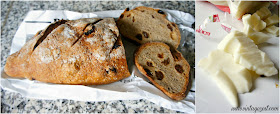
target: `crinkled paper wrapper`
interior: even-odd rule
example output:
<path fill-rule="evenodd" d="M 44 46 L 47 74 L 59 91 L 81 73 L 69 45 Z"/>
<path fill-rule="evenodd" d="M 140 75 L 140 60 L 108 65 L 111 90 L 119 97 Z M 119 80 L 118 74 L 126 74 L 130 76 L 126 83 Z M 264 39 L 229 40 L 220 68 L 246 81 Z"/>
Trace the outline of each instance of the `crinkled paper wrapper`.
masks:
<path fill-rule="evenodd" d="M 194 30 L 190 27 L 194 22 L 194 17 L 187 13 L 174 10 L 167 10 L 161 9 L 167 13 L 167 17 L 169 20 L 178 24 L 180 29 L 182 38 L 181 43 L 178 49 L 181 51 L 190 64 L 191 68 L 189 89 L 191 90 L 185 99 L 180 101 L 174 101 L 169 98 L 162 92 L 153 85 L 138 71 L 133 62 L 133 54 L 137 46 L 130 42 L 125 40 L 123 40 L 126 52 L 127 60 L 131 76 L 120 81 L 105 85 L 88 86 L 78 85 L 69 85 L 45 83 L 37 81 L 33 81 L 26 79 L 22 79 L 10 77 L 2 70 L 1 75 L 1 87 L 6 90 L 20 93 L 22 96 L 30 98 L 54 100 L 57 99 L 69 99 L 81 101 L 100 101 L 123 100 L 130 100 L 145 99 L 165 108 L 185 112 L 194 112 L 195 108 L 195 98 L 194 68 Z M 81 13 L 69 11 L 58 11 L 48 10 L 46 11 L 30 11 L 21 24 L 14 37 L 11 48 L 10 54 L 14 53 L 20 49 L 36 32 L 43 29 L 56 19 L 64 19 L 73 20 L 83 18 L 94 18 L 96 17 L 101 18 L 112 17 L 117 19 L 124 10 L 105 11 L 89 13 Z"/>

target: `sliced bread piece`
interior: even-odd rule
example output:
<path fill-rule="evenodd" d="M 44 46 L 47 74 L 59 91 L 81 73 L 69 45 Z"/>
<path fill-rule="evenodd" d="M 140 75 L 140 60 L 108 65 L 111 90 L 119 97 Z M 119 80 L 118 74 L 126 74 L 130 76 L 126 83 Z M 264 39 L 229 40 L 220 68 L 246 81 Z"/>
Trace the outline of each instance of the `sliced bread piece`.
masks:
<path fill-rule="evenodd" d="M 162 91 L 168 96 L 172 99 L 177 100 L 181 100 L 185 98 L 186 94 L 187 87 L 189 82 L 189 75 L 190 67 L 188 63 L 184 58 L 180 52 L 176 50 L 171 48 L 167 45 L 165 43 L 157 42 L 153 42 L 149 43 L 146 43 L 140 46 L 138 50 L 135 53 L 135 63 L 140 72 L 144 75 L 158 88 Z"/>
<path fill-rule="evenodd" d="M 181 37 L 180 32 L 176 24 L 167 20 L 166 15 L 162 10 L 150 8 L 149 7 L 139 6 L 141 7 L 137 7 L 134 9 L 129 11 L 128 7 L 123 13 L 122 13 L 117 22 L 117 25 L 119 29 L 121 34 L 125 37 L 135 41 L 141 44 L 148 42 L 152 42 L 157 41 L 164 42 L 171 46 L 175 48 L 177 48 L 180 43 L 180 41 Z"/>

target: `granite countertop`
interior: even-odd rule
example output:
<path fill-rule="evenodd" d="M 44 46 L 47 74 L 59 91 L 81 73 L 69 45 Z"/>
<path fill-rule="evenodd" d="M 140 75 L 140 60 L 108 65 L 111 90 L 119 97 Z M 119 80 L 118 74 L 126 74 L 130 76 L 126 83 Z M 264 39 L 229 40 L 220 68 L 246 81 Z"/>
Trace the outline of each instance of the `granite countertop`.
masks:
<path fill-rule="evenodd" d="M 25 17 L 28 11 L 33 10 L 67 10 L 79 12 L 90 12 L 110 10 L 119 10 L 124 9 L 128 7 L 132 9 L 137 6 L 145 6 L 157 8 L 162 8 L 167 9 L 178 10 L 192 14 L 194 16 L 195 1 L 176 1 L 170 2 L 166 1 L 156 2 L 152 1 L 144 2 L 137 1 L 133 2 L 125 1 L 120 1 L 116 2 L 110 1 L 90 1 L 92 2 L 84 1 L 60 1 L 58 2 L 54 1 L 50 2 L 46 1 L 38 1 L 34 2 L 24 1 L 1 1 L 1 56 L 1 67 L 5 66 L 6 59 L 9 53 L 12 41 L 16 31 L 21 23 Z M 150 112 L 157 113 L 175 113 L 179 111 L 170 110 L 157 105 L 149 101 L 144 99 L 136 100 L 120 100 L 116 101 L 96 102 L 87 102 L 70 100 L 66 99 L 50 100 L 44 100 L 27 98 L 20 95 L 20 94 L 5 90 L 1 89 L 1 113 L 27 113 L 31 112 L 36 113 L 84 113 L 97 112 L 108 113 L 112 112 L 125 113 L 143 112 L 146 113 Z"/>

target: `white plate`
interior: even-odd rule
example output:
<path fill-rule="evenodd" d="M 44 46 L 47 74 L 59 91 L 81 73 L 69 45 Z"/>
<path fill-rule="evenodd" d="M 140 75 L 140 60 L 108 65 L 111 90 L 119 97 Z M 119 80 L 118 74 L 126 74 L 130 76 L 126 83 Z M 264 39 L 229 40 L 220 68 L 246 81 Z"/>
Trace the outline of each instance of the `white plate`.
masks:
<path fill-rule="evenodd" d="M 200 113 L 203 112 L 228 112 L 232 113 L 239 112 L 255 112 L 273 112 L 275 113 L 279 111 L 271 110 L 269 111 L 265 109 L 261 110 L 262 107 L 266 107 L 270 108 L 279 107 L 279 88 L 275 86 L 279 84 L 279 74 L 271 77 L 258 78 L 255 82 L 251 92 L 243 94 L 238 94 L 239 100 L 240 108 L 248 108 L 248 110 L 233 111 L 232 107 L 225 97 L 223 93 L 219 89 L 215 83 L 211 79 L 207 73 L 199 67 L 197 67 L 199 60 L 208 56 L 209 52 L 217 48 L 218 43 L 225 37 L 228 33 L 222 29 L 217 23 L 211 23 L 207 25 L 208 30 L 212 32 L 215 37 L 206 37 L 196 32 L 195 49 L 195 53 L 196 57 L 195 62 L 196 69 L 195 73 L 196 77 L 196 112 Z M 214 14 L 218 14 L 221 21 L 226 23 L 225 19 L 226 19 L 225 13 L 217 8 L 213 5 L 207 2 L 196 2 L 196 29 L 202 24 L 205 19 Z M 277 68 L 279 68 L 279 38 L 275 37 L 270 39 L 267 44 L 259 45 L 260 49 L 267 53 L 274 63 Z M 234 27 L 238 28 L 242 28 L 242 22 L 239 20 L 234 20 Z M 260 106 L 261 108 L 256 109 Z"/>

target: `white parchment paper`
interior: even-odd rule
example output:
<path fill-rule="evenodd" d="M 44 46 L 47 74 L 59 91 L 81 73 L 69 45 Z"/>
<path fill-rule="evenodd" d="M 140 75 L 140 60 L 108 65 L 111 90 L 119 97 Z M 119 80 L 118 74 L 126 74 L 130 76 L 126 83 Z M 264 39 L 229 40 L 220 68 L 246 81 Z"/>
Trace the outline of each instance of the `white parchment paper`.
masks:
<path fill-rule="evenodd" d="M 31 98 L 42 99 L 69 99 L 81 101 L 99 101 L 122 100 L 130 100 L 145 99 L 165 108 L 185 112 L 194 112 L 195 108 L 195 92 L 188 92 L 187 96 L 184 100 L 178 101 L 174 101 L 169 98 L 162 92 L 154 86 L 138 71 L 133 62 L 133 53 L 137 46 L 125 40 L 123 42 L 125 47 L 128 65 L 132 76 L 117 82 L 105 85 L 92 86 L 74 85 L 53 84 L 49 83 L 45 83 L 37 81 L 31 81 L 27 79 L 22 79 L 10 77 L 2 70 L 1 73 L 1 86 L 3 89 L 19 93 L 25 97 Z M 66 19 L 71 20 L 83 18 L 96 18 L 94 17 L 102 18 L 109 17 L 118 18 L 123 11 L 123 10 L 104 11 L 100 12 L 88 13 L 81 13 L 69 11 L 58 11 L 48 10 L 46 11 L 30 11 L 27 15 L 24 20 L 21 24 L 14 37 L 11 48 L 10 54 L 14 53 L 19 50 L 28 40 L 31 37 L 38 31 L 43 29 L 56 19 Z M 161 9 L 167 13 L 167 18 L 172 21 L 178 24 L 180 28 L 182 39 L 185 40 L 184 38 L 189 37 L 189 34 L 194 34 L 194 30 L 191 28 L 191 24 L 194 23 L 194 17 L 187 13 L 182 12 L 173 10 L 167 10 Z M 191 77 L 191 84 L 189 89 L 194 91 L 195 86 L 194 79 Z M 184 47 L 184 42 L 181 41 L 181 47 Z M 184 56 L 187 55 L 186 52 L 182 52 Z M 189 76 L 193 77 L 193 75 Z"/>

